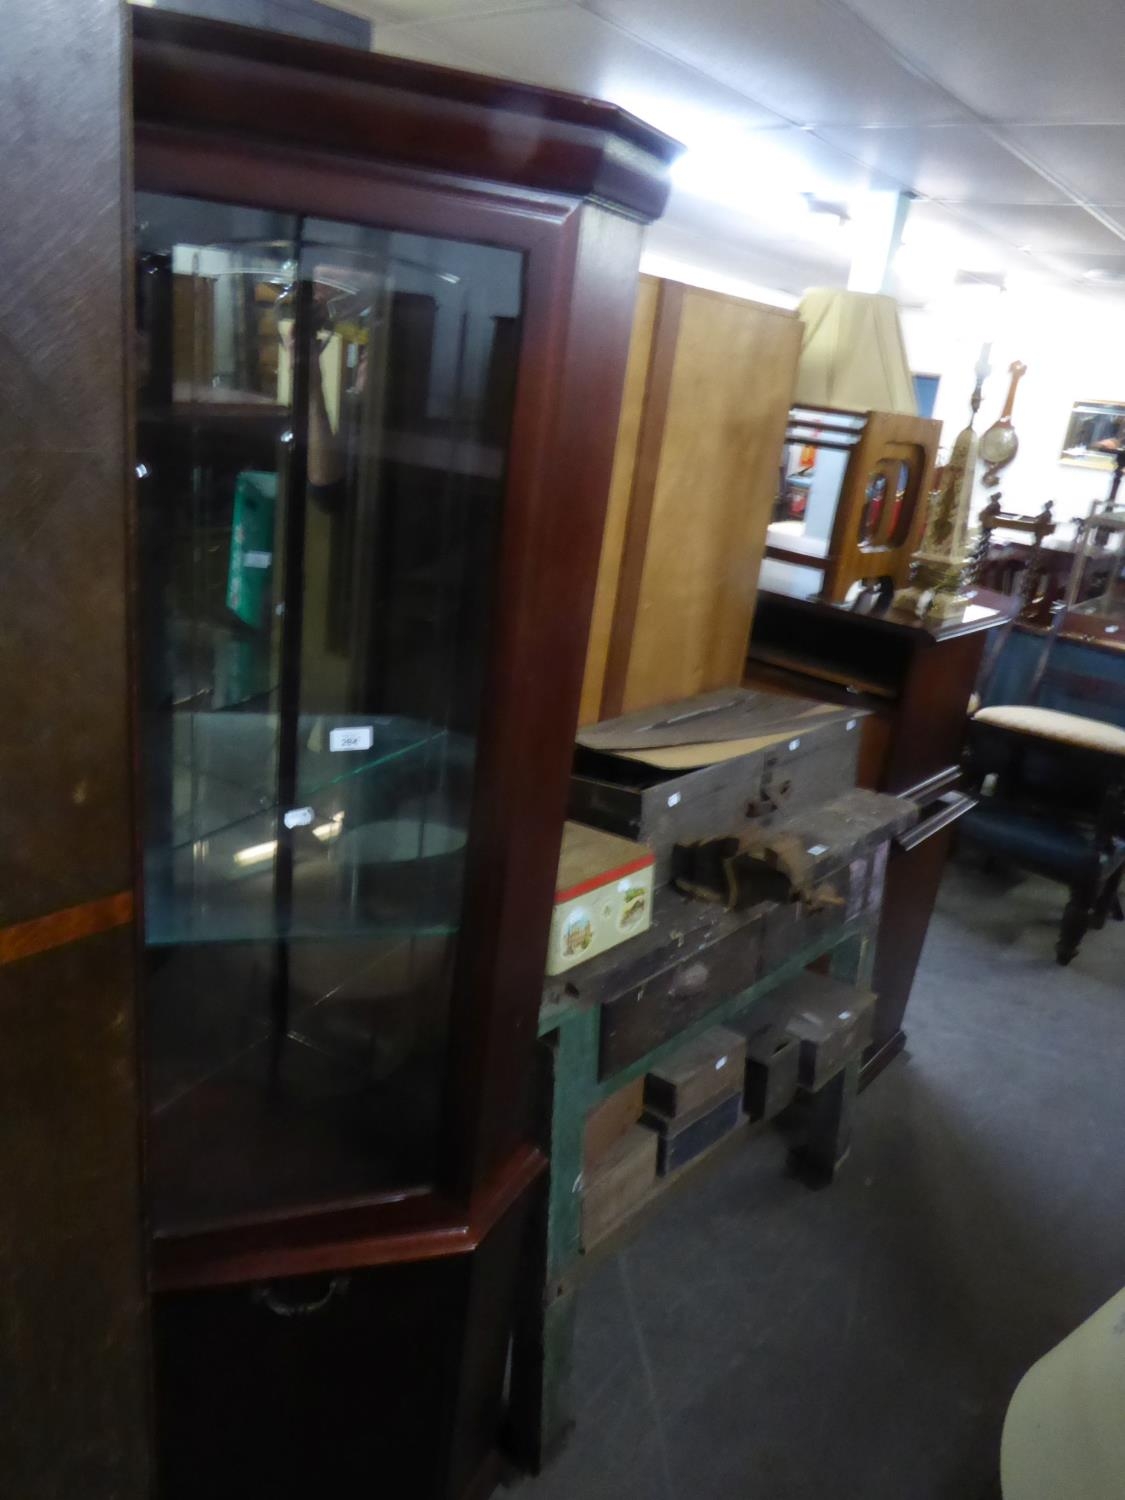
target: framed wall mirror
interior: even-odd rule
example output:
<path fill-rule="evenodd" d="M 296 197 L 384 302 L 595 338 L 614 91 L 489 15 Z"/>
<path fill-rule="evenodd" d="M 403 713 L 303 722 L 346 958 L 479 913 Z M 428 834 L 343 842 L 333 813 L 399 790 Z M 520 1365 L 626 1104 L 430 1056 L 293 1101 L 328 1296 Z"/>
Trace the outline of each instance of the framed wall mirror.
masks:
<path fill-rule="evenodd" d="M 1060 462 L 1074 466 L 1106 470 L 1113 469 L 1115 446 L 1125 437 L 1125 402 L 1098 401 L 1078 401 L 1072 407 L 1060 454 Z"/>

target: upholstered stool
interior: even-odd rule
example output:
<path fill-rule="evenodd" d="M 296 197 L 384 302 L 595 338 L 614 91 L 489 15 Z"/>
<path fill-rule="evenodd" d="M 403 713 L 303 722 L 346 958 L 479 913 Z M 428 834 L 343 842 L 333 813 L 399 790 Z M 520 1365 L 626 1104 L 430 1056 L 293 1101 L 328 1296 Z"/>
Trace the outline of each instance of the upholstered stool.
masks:
<path fill-rule="evenodd" d="M 999 705 L 980 709 L 972 716 L 974 722 L 1078 748 L 1125 757 L 1125 730 L 1111 724 L 1066 712 L 1026 705 Z"/>
<path fill-rule="evenodd" d="M 1108 915 L 1122 916 L 1117 894 L 1125 862 L 1125 728 L 1087 717 L 1034 706 L 1000 705 L 979 709 L 970 723 L 969 770 L 978 787 L 995 778 L 994 794 L 984 795 L 960 825 L 962 837 L 996 856 L 1066 884 L 1070 892 L 1056 950 L 1059 963 L 1069 964 L 1088 928 L 1101 929 Z"/>

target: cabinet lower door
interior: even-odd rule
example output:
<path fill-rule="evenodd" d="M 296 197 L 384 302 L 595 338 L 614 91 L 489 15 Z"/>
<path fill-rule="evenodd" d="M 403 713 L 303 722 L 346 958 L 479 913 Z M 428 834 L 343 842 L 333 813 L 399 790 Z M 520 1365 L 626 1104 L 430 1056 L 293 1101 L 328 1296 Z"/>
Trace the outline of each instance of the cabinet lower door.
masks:
<path fill-rule="evenodd" d="M 160 1500 L 315 1500 L 367 1496 L 375 1500 L 457 1500 L 490 1493 L 511 1313 L 508 1305 L 526 1217 L 517 1204 L 474 1252 L 426 1262 L 330 1273 L 164 1295 L 158 1299 L 155 1316 L 157 1404 L 160 1433 Z"/>

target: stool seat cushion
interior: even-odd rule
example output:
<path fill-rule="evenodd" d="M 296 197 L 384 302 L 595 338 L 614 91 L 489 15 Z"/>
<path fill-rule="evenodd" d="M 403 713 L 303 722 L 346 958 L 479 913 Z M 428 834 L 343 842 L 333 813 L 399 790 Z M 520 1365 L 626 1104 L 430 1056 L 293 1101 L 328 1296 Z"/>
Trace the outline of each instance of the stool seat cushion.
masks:
<path fill-rule="evenodd" d="M 1120 1500 L 1125 1463 L 1125 1292 L 1121 1292 L 1042 1358 L 1026 1374 L 1012 1398 L 1004 1424 L 1001 1445 L 1001 1481 L 1005 1500 Z"/>
<path fill-rule="evenodd" d="M 1125 756 L 1125 730 L 1112 724 L 1065 712 L 1025 705 L 997 705 L 981 709 L 973 716 L 974 723 L 1019 733 L 1080 749 Z"/>

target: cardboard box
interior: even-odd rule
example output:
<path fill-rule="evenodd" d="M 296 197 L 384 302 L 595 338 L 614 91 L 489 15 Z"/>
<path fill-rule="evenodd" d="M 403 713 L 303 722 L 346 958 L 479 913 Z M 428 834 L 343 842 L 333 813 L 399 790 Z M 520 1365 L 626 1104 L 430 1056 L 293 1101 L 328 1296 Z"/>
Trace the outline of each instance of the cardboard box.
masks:
<path fill-rule="evenodd" d="M 646 846 L 575 822 L 566 822 L 560 857 L 546 973 L 555 976 L 649 929 L 652 920 L 653 854 Z"/>

